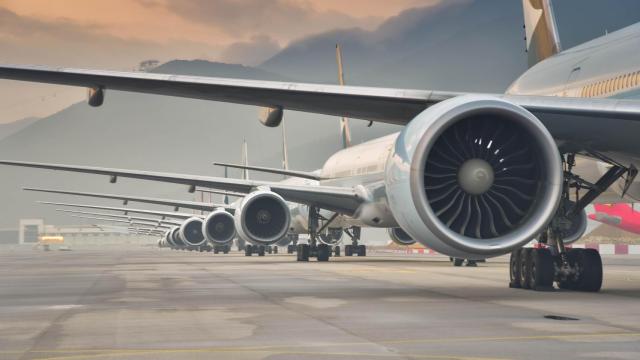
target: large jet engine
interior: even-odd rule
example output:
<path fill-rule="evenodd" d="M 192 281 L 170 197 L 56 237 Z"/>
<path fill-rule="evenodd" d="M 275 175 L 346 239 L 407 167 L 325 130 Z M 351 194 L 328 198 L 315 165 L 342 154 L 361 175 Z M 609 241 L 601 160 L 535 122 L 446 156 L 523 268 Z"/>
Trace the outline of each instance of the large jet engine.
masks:
<path fill-rule="evenodd" d="M 391 239 L 395 244 L 403 246 L 407 246 L 415 244 L 416 242 L 410 235 L 401 228 L 398 227 L 394 228 L 388 228 L 387 230 L 389 235 Z"/>
<path fill-rule="evenodd" d="M 569 219 L 569 226 L 562 231 L 562 237 L 564 245 L 569 245 L 575 242 L 581 238 L 585 233 L 587 228 L 588 222 L 588 217 L 585 209 L 576 215 L 573 219 Z"/>
<path fill-rule="evenodd" d="M 216 210 L 210 213 L 204 221 L 202 225 L 202 232 L 207 240 L 214 244 L 223 245 L 230 243 L 234 238 L 236 234 L 234 219 L 230 213 L 220 209 L 221 210 Z"/>
<path fill-rule="evenodd" d="M 175 247 L 181 247 L 186 245 L 185 243 L 180 236 L 179 232 L 180 228 L 179 227 L 175 227 L 171 229 L 167 239 L 171 245 L 172 244 Z"/>
<path fill-rule="evenodd" d="M 203 220 L 199 218 L 195 217 L 191 217 L 183 222 L 179 229 L 179 235 L 186 245 L 191 246 L 200 246 L 205 244 L 206 240 L 202 230 L 203 228 Z"/>
<path fill-rule="evenodd" d="M 246 195 L 236 210 L 234 216 L 237 234 L 247 241 L 259 245 L 273 245 L 287 235 L 291 219 L 289 207 L 281 196 L 273 192 L 266 190 L 259 190 Z"/>
<path fill-rule="evenodd" d="M 436 251 L 463 258 L 483 258 L 504 254 L 527 243 L 541 233 L 555 214 L 561 197 L 563 176 L 561 160 L 556 144 L 544 125 L 533 115 L 522 107 L 500 99 L 488 96 L 468 95 L 444 101 L 425 110 L 409 123 L 398 136 L 386 168 L 386 186 L 389 205 L 397 222 L 410 236 Z"/>

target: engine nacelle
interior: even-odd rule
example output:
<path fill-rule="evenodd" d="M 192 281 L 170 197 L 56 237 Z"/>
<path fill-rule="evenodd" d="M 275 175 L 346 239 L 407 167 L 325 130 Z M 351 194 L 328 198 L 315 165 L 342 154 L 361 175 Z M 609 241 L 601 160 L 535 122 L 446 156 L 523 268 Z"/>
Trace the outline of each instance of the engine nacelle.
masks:
<path fill-rule="evenodd" d="M 245 196 L 236 210 L 234 216 L 237 234 L 247 241 L 259 245 L 272 245 L 279 241 L 286 236 L 291 220 L 289 207 L 281 196 L 273 192 L 265 190 L 258 190 Z"/>
<path fill-rule="evenodd" d="M 259 121 L 264 125 L 268 127 L 275 127 L 279 126 L 282 121 L 283 117 L 283 108 L 281 107 L 269 108 L 271 107 L 267 107 L 261 109 L 259 116 Z"/>
<path fill-rule="evenodd" d="M 554 216 L 561 197 L 563 176 L 561 160 L 556 144 L 544 125 L 529 111 L 512 103 L 491 96 L 469 95 L 446 100 L 425 110 L 410 122 L 399 135 L 386 167 L 386 192 L 389 205 L 398 224 L 412 237 L 426 246 L 449 256 L 474 259 L 500 255 L 522 246 L 540 234 Z"/>
<path fill-rule="evenodd" d="M 236 235 L 234 220 L 233 216 L 229 213 L 223 210 L 215 210 L 207 216 L 202 225 L 202 232 L 207 240 L 212 243 L 222 245 L 230 243 Z"/>
<path fill-rule="evenodd" d="M 170 243 L 175 247 L 179 247 L 186 246 L 185 242 L 183 240 L 180 235 L 180 231 L 179 227 L 175 227 L 170 230 L 170 234 L 168 238 L 169 241 L 170 239 Z"/>
<path fill-rule="evenodd" d="M 87 101 L 89 105 L 93 107 L 97 107 L 101 106 L 104 102 L 105 94 L 105 89 L 101 87 L 98 87 L 94 88 L 88 88 L 87 91 Z"/>
<path fill-rule="evenodd" d="M 179 228 L 179 233 L 180 237 L 184 242 L 188 246 L 200 246 L 205 244 L 206 240 L 204 236 L 202 231 L 203 225 L 203 220 L 197 217 L 193 217 L 184 221 Z"/>
<path fill-rule="evenodd" d="M 397 228 L 388 228 L 387 230 L 389 235 L 391 239 L 395 244 L 403 246 L 407 246 L 415 244 L 416 242 L 412 237 L 401 228 L 395 227 Z"/>
<path fill-rule="evenodd" d="M 562 237 L 564 245 L 569 245 L 575 242 L 581 238 L 585 233 L 587 228 L 588 222 L 588 217 L 585 209 L 576 216 L 570 220 L 570 224 L 569 228 L 562 231 Z"/>

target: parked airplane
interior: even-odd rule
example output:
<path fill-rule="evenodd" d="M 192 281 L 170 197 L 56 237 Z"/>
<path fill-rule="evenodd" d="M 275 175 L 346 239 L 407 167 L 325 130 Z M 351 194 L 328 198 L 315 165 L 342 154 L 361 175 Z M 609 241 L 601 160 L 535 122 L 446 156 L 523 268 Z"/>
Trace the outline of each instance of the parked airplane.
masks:
<path fill-rule="evenodd" d="M 590 219 L 636 234 L 640 234 L 640 212 L 634 209 L 633 204 L 620 203 L 616 204 L 594 204 L 594 213 L 589 215 Z"/>
<path fill-rule="evenodd" d="M 640 157 L 640 102 L 633 100 L 640 91 L 640 24 L 633 25 L 563 52 L 550 0 L 523 0 L 527 48 L 531 67 L 502 94 L 481 94 L 261 81 L 28 66 L 0 66 L 0 78 L 86 87 L 90 89 L 88 101 L 91 106 L 101 106 L 107 89 L 255 105 L 272 109 L 261 121 L 268 126 L 279 125 L 284 109 L 326 114 L 403 125 L 402 131 L 339 151 L 328 159 L 319 174 L 313 174 L 320 184 L 311 186 L 145 171 L 14 161 L 0 162 L 9 165 L 108 175 L 114 182 L 118 176 L 248 193 L 234 213 L 237 230 L 248 237 L 271 239 L 284 235 L 291 221 L 285 200 L 308 205 L 312 246 L 317 238 L 316 223 L 320 209 L 336 212 L 343 222 L 356 226 L 399 227 L 416 240 L 441 253 L 460 258 L 483 258 L 511 252 L 511 286 L 537 289 L 551 287 L 555 279 L 560 287 L 588 291 L 598 291 L 602 283 L 602 263 L 599 254 L 592 250 L 564 249 L 564 237 L 577 238 L 585 207 L 610 186 L 628 199 L 640 199 L 640 182 L 634 182 Z M 574 169 L 576 154 L 603 161 L 610 166 L 596 183 L 587 182 Z M 535 237 L 551 249 L 519 249 Z"/>

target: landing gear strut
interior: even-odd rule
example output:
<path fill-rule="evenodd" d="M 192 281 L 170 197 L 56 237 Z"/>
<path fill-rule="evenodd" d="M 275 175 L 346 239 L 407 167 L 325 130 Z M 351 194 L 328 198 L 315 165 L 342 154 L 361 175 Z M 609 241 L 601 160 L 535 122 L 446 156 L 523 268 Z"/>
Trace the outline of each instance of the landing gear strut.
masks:
<path fill-rule="evenodd" d="M 363 257 L 366 256 L 366 246 L 362 244 L 359 244 L 361 233 L 361 228 L 356 226 L 355 226 L 350 229 L 345 229 L 344 232 L 351 238 L 352 242 L 350 245 L 346 245 L 344 250 L 345 256 L 353 256 L 355 255 Z"/>
<path fill-rule="evenodd" d="M 320 262 L 324 262 L 328 261 L 333 252 L 331 246 L 324 243 L 320 243 L 319 238 L 319 234 L 323 232 L 338 216 L 339 214 L 335 213 L 331 218 L 327 219 L 322 216 L 318 207 L 313 206 L 309 206 L 309 221 L 308 225 L 309 233 L 309 244 L 297 244 L 297 261 L 309 261 L 309 258 L 315 257 Z M 325 221 L 323 226 L 319 227 L 321 219 Z"/>
<path fill-rule="evenodd" d="M 548 227 L 540 236 L 538 241 L 547 247 L 534 249 L 526 248 L 514 250 L 511 255 L 510 262 L 510 287 L 538 290 L 551 290 L 555 281 L 559 288 L 579 291 L 596 292 L 601 288 L 603 276 L 602 261 L 599 253 L 593 249 L 567 249 L 564 243 L 565 235 L 584 208 L 593 201 L 616 181 L 627 174 L 623 191 L 623 196 L 639 171 L 633 166 L 628 168 L 597 154 L 593 155 L 604 161 L 609 162 L 612 166 L 595 184 L 591 184 L 571 172 L 575 162 L 575 154 L 569 154 L 563 160 L 564 168 L 564 177 L 563 196 L 558 211 Z M 570 200 L 570 189 L 575 189 L 575 203 Z M 589 189 L 581 198 L 578 192 L 582 189 Z"/>

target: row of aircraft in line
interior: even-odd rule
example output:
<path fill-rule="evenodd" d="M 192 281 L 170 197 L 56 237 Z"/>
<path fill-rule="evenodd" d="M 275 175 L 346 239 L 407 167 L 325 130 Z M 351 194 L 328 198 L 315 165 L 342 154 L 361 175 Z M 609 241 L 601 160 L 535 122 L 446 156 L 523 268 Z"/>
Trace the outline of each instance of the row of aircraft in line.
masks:
<path fill-rule="evenodd" d="M 361 227 L 389 228 L 440 253 L 459 258 L 482 259 L 511 253 L 509 286 L 540 290 L 554 286 L 581 291 L 600 291 L 604 271 L 599 253 L 591 249 L 570 249 L 565 246 L 584 235 L 586 219 L 585 208 L 597 200 L 609 203 L 637 201 L 640 196 L 640 183 L 635 180 L 640 159 L 640 102 L 636 99 L 640 93 L 640 24 L 633 25 L 569 49 L 562 48 L 551 0 L 523 0 L 527 52 L 530 66 L 503 94 L 454 92 L 248 80 L 149 73 L 139 73 L 32 66 L 0 65 L 0 78 L 89 88 L 88 104 L 100 107 L 108 90 L 124 91 L 253 105 L 270 109 L 260 120 L 267 126 L 279 126 L 286 109 L 402 125 L 402 131 L 340 150 L 327 159 L 322 168 L 313 172 L 263 168 L 257 170 L 287 175 L 288 180 L 277 182 L 125 169 L 1 160 L 0 164 L 109 176 L 114 183 L 119 177 L 178 184 L 236 194 L 239 200 L 232 204 L 193 204 L 209 214 L 193 226 L 185 218 L 179 229 L 185 238 L 191 232 L 213 237 L 234 233 L 253 246 L 270 246 L 282 240 L 301 218 L 310 237 L 309 244 L 298 244 L 298 261 L 328 260 L 326 244 L 319 242 L 319 235 L 330 227 L 343 229 L 357 240 Z M 534 249 L 522 247 L 534 239 L 545 246 Z"/>

